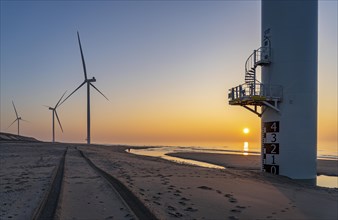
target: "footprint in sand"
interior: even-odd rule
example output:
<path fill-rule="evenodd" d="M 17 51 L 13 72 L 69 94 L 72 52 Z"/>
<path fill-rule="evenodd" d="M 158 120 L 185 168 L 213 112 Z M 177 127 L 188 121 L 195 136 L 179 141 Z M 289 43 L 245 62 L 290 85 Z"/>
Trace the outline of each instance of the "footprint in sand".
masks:
<path fill-rule="evenodd" d="M 167 213 L 174 217 L 179 218 L 183 216 L 181 213 L 177 212 L 176 213 L 172 212 L 169 212 Z"/>
<path fill-rule="evenodd" d="M 243 206 L 237 205 L 236 208 L 243 209 L 247 208 L 245 207 L 247 206 Z"/>
<path fill-rule="evenodd" d="M 167 206 L 167 209 L 171 211 L 176 211 L 176 208 L 172 206 Z"/>
<path fill-rule="evenodd" d="M 189 201 L 190 199 L 183 197 L 180 199 L 183 201 Z"/>
<path fill-rule="evenodd" d="M 237 203 L 237 199 L 235 198 L 234 197 L 232 194 L 225 194 L 224 197 L 227 197 L 229 202 L 232 203 Z"/>
<path fill-rule="evenodd" d="M 198 186 L 200 187 L 196 187 L 204 190 L 213 190 L 213 189 L 207 186 Z"/>
<path fill-rule="evenodd" d="M 233 198 L 229 198 L 229 202 L 232 203 L 237 203 L 237 199 Z"/>
<path fill-rule="evenodd" d="M 199 210 L 191 207 L 187 207 L 189 208 L 184 209 L 184 211 L 195 212 Z"/>
<path fill-rule="evenodd" d="M 153 201 L 154 204 L 161 205 L 161 203 L 156 201 Z"/>

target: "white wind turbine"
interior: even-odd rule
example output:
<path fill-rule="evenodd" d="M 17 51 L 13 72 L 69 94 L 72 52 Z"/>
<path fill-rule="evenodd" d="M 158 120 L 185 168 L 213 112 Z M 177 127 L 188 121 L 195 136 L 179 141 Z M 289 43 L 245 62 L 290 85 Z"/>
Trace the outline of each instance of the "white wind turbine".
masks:
<path fill-rule="evenodd" d="M 17 131 L 19 137 L 20 133 L 20 128 L 19 130 L 20 126 L 20 120 L 25 121 L 27 121 L 18 116 L 18 114 L 15 106 L 13 100 L 12 102 L 15 112 L 16 116 L 16 118 L 7 129 L 10 127 L 17 121 L 18 126 Z"/>
<path fill-rule="evenodd" d="M 63 129 L 59 118 L 56 110 L 61 104 L 59 104 L 62 99 L 64 96 L 66 92 L 61 96 L 61 97 L 57 103 L 54 107 L 55 108 L 48 106 L 44 105 L 50 110 L 52 111 L 52 141 L 55 142 L 55 115 L 56 117 L 58 122 L 62 132 L 63 132 Z"/>
<path fill-rule="evenodd" d="M 108 100 L 108 98 L 91 83 L 96 81 L 95 77 L 88 79 L 87 76 L 86 67 L 84 58 L 81 44 L 80 39 L 79 32 L 77 32 L 78 41 L 81 54 L 82 63 L 83 65 L 84 77 L 84 81 L 69 95 L 62 101 L 60 105 L 64 102 L 74 93 L 81 87 L 85 84 L 87 84 L 87 144 L 90 144 L 91 139 L 90 132 L 90 86 L 91 86 L 96 90 L 103 96 Z"/>

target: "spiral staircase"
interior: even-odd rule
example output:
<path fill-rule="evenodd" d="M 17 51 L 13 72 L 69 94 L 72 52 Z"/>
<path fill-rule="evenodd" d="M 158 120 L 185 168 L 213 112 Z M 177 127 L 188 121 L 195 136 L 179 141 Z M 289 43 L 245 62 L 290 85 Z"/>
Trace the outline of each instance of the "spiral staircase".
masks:
<path fill-rule="evenodd" d="M 267 108 L 263 108 L 259 111 L 258 107 L 266 106 L 271 108 L 279 112 L 278 105 L 282 98 L 282 86 L 278 85 L 262 84 L 257 78 L 256 70 L 258 66 L 266 66 L 270 65 L 271 61 L 271 49 L 269 41 L 265 41 L 264 46 L 257 49 L 252 52 L 246 61 L 245 66 L 245 83 L 235 87 L 229 89 L 228 95 L 229 105 L 238 105 L 243 107 L 256 114 L 261 117 L 264 112 Z"/>

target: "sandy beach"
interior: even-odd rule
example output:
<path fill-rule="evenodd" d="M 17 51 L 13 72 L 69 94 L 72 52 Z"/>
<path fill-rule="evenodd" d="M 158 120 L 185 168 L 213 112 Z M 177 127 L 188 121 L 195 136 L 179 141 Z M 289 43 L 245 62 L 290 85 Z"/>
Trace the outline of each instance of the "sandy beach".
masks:
<path fill-rule="evenodd" d="M 222 162 L 228 169 L 212 169 L 176 163 L 159 158 L 135 155 L 126 152 L 127 146 L 78 145 L 70 144 L 31 143 L 17 143 L 1 142 L 1 155 L 0 189 L 1 207 L 0 219 L 28 219 L 32 217 L 41 203 L 48 189 L 58 162 L 67 148 L 63 181 L 55 217 L 57 219 L 135 219 L 125 204 L 118 195 L 113 193 L 105 180 L 99 177 L 80 157 L 76 149 L 80 150 L 98 167 L 121 182 L 159 219 L 337 219 L 338 190 L 307 185 L 296 182 L 284 177 L 264 174 L 257 170 L 257 163 L 255 159 L 242 161 L 244 157 L 233 155 L 187 154 L 183 156 L 213 163 Z M 319 166 L 320 172 L 333 174 L 332 161 Z"/>

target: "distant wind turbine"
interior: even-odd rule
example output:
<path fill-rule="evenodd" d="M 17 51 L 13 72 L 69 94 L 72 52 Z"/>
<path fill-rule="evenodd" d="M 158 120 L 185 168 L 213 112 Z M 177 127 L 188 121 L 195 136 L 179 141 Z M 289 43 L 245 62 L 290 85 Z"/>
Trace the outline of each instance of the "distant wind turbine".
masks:
<path fill-rule="evenodd" d="M 87 84 L 87 144 L 90 144 L 91 140 L 90 131 L 90 86 L 91 86 L 96 90 L 103 96 L 108 100 L 108 98 L 97 88 L 92 84 L 92 82 L 96 82 L 96 80 L 94 76 L 92 79 L 88 79 L 87 76 L 86 67 L 84 58 L 81 44 L 80 39 L 79 32 L 77 32 L 78 41 L 81 54 L 82 63 L 83 65 L 84 77 L 84 81 L 71 93 L 62 101 L 60 105 L 64 102 L 74 93 L 85 84 Z"/>
<path fill-rule="evenodd" d="M 19 137 L 20 134 L 20 128 L 19 130 L 20 124 L 20 120 L 25 121 L 25 120 L 18 116 L 18 114 L 15 106 L 13 100 L 12 103 L 15 111 L 16 117 L 16 118 L 12 123 L 7 129 L 10 127 L 17 121 L 18 126 L 17 130 L 18 134 Z"/>
<path fill-rule="evenodd" d="M 55 122 L 55 115 L 56 117 L 58 122 L 62 132 L 63 132 L 63 129 L 59 118 L 56 110 L 60 105 L 61 104 L 59 104 L 62 99 L 64 96 L 66 92 L 61 96 L 61 97 L 57 103 L 54 107 L 55 108 L 48 106 L 44 105 L 50 110 L 52 111 L 52 141 L 55 142 L 55 125 L 54 120 Z"/>

